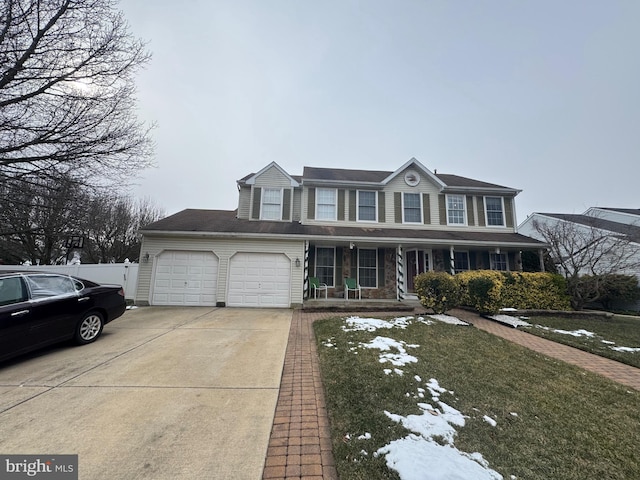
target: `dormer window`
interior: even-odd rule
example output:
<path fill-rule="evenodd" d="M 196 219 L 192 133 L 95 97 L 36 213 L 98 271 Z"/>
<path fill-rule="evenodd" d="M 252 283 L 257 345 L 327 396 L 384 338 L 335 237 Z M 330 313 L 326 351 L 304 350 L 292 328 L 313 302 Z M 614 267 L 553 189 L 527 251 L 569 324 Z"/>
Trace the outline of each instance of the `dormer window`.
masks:
<path fill-rule="evenodd" d="M 358 207 L 358 214 L 357 221 L 368 221 L 373 222 L 377 221 L 377 191 L 358 191 L 357 203 Z"/>
<path fill-rule="evenodd" d="M 504 226 L 505 224 L 504 216 L 503 199 L 500 197 L 485 197 L 486 218 L 486 222 L 487 226 Z"/>
<path fill-rule="evenodd" d="M 450 225 L 466 225 L 465 202 L 465 195 L 447 195 L 446 209 L 447 211 L 447 223 Z"/>
<path fill-rule="evenodd" d="M 262 220 L 280 220 L 282 217 L 282 189 L 264 188 L 262 194 L 261 217 Z"/>

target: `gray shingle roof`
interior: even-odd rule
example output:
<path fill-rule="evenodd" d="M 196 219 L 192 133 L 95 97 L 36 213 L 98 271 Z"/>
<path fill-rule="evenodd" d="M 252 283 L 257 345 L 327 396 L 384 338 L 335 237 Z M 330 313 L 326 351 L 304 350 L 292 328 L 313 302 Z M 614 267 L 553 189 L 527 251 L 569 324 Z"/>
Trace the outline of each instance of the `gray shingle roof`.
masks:
<path fill-rule="evenodd" d="M 539 215 L 555 218 L 566 221 L 599 229 L 605 230 L 627 236 L 634 241 L 640 241 L 640 226 L 629 225 L 600 218 L 586 215 L 578 214 L 543 213 L 542 213 Z"/>
<path fill-rule="evenodd" d="M 364 238 L 368 240 L 380 242 L 407 239 L 423 240 L 429 243 L 466 244 L 470 242 L 491 243 L 502 246 L 514 246 L 534 248 L 540 248 L 543 243 L 520 234 L 508 232 L 478 232 L 459 230 L 429 230 L 339 226 L 303 225 L 297 222 L 253 221 L 237 218 L 237 211 L 187 209 L 153 223 L 141 229 L 142 233 L 147 234 L 159 233 L 188 234 L 198 233 L 225 236 L 242 234 L 254 235 L 299 237 L 301 239 L 319 237 L 343 238 L 347 241 L 353 238 Z"/>

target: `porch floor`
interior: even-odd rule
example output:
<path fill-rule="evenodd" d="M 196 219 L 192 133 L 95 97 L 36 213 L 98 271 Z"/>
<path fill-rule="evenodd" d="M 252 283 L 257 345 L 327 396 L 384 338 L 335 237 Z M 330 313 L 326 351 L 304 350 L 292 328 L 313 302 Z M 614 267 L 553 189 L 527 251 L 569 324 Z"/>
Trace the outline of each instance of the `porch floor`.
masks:
<path fill-rule="evenodd" d="M 349 312 L 384 311 L 405 312 L 421 312 L 425 309 L 416 298 L 411 298 L 400 301 L 392 299 L 356 299 L 330 298 L 306 299 L 304 302 L 302 308 L 304 312 L 319 312 L 326 311 Z"/>

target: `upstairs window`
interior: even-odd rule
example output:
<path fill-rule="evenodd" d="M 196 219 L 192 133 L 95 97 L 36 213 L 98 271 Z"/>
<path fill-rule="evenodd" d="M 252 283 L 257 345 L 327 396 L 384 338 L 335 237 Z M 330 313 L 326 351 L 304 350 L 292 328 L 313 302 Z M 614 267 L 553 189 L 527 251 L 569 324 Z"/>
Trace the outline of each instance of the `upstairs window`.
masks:
<path fill-rule="evenodd" d="M 264 188 L 262 194 L 261 219 L 264 220 L 282 220 L 282 189 Z"/>
<path fill-rule="evenodd" d="M 505 226 L 504 216 L 503 201 L 501 197 L 485 197 L 486 218 L 486 222 L 488 226 Z"/>
<path fill-rule="evenodd" d="M 366 288 L 377 288 L 377 249 L 358 249 L 358 282 L 361 287 Z"/>
<path fill-rule="evenodd" d="M 465 204 L 465 195 L 447 195 L 446 210 L 447 208 L 447 223 L 450 225 L 466 225 Z"/>
<path fill-rule="evenodd" d="M 316 191 L 316 220 L 336 220 L 337 216 L 336 189 L 317 188 Z"/>
<path fill-rule="evenodd" d="M 335 248 L 331 247 L 317 247 L 316 252 L 315 275 L 321 283 L 325 283 L 329 287 L 334 287 L 335 259 Z"/>
<path fill-rule="evenodd" d="M 369 221 L 373 222 L 377 221 L 377 192 L 373 191 L 358 191 L 358 214 L 357 221 Z"/>
<path fill-rule="evenodd" d="M 412 193 L 403 193 L 403 216 L 404 214 L 403 223 L 422 223 L 422 212 L 421 205 L 420 194 Z"/>

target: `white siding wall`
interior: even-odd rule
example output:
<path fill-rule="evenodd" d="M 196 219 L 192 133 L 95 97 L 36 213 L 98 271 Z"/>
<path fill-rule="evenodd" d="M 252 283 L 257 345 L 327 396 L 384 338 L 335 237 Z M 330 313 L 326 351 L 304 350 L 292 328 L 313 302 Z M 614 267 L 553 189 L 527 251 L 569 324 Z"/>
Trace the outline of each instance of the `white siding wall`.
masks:
<path fill-rule="evenodd" d="M 144 236 L 141 251 L 143 256 L 148 252 L 150 257 L 148 262 L 140 264 L 138 279 L 138 288 L 136 296 L 136 302 L 142 305 L 149 303 L 153 280 L 153 266 L 155 257 L 164 250 L 172 250 L 211 251 L 218 257 L 219 261 L 216 298 L 218 302 L 226 302 L 227 291 L 229 259 L 238 252 L 283 253 L 291 259 L 291 303 L 295 305 L 303 303 L 303 273 L 304 245 L 303 241 L 274 240 L 268 241 L 237 239 L 226 239 Z M 295 258 L 300 258 L 301 267 L 295 267 Z"/>

